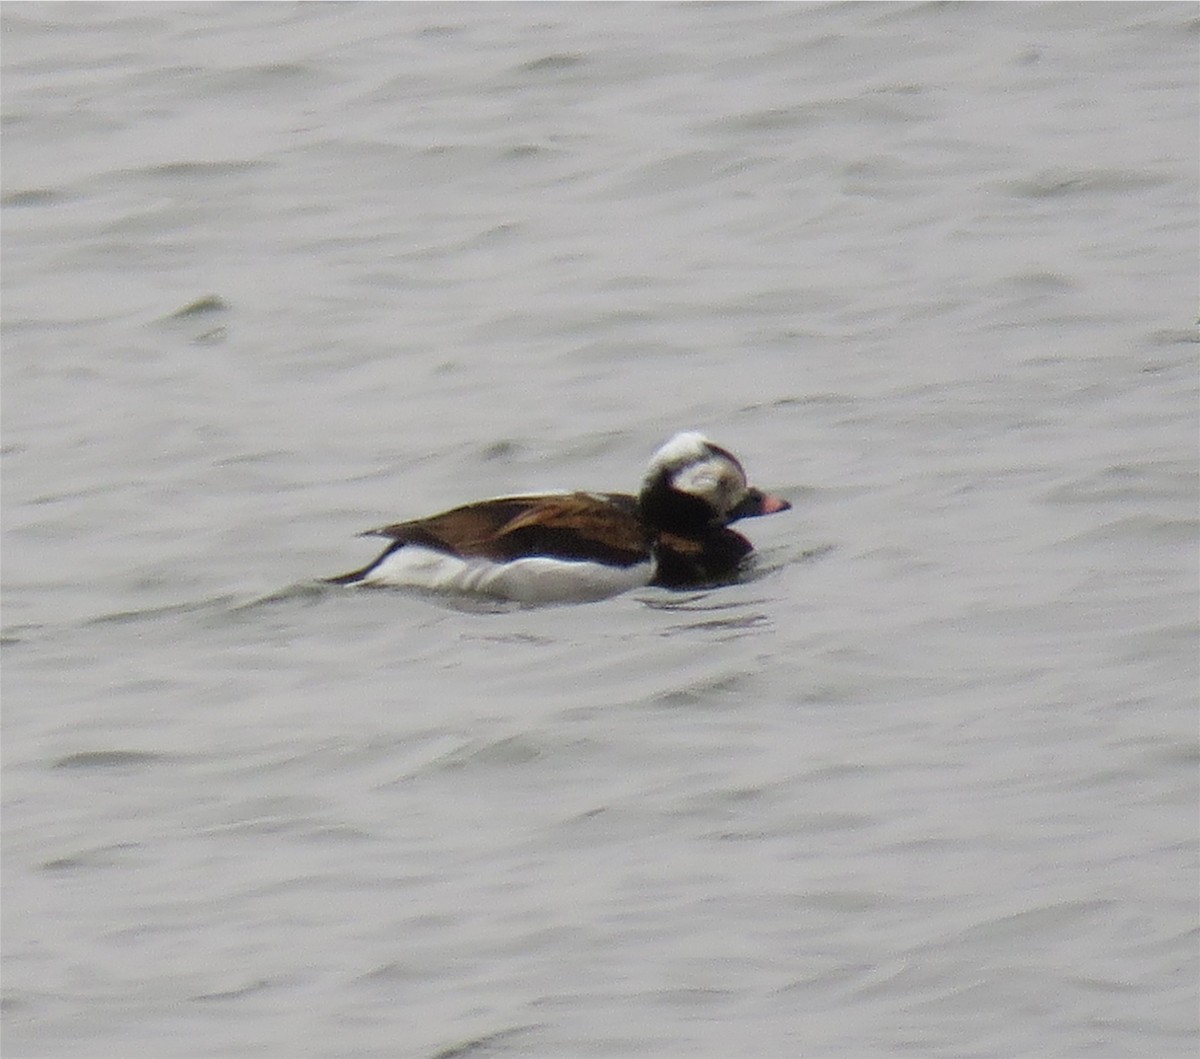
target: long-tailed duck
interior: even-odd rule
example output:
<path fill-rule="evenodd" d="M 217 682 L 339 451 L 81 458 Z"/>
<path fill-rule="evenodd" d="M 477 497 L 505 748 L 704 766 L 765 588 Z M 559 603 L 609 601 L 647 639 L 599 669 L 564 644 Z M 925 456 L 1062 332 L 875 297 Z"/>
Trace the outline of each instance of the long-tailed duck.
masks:
<path fill-rule="evenodd" d="M 391 539 L 383 553 L 366 567 L 328 580 L 339 585 L 404 586 L 477 593 L 529 603 L 599 599 L 648 584 L 676 588 L 711 584 L 730 579 L 753 549 L 749 541 L 727 527 L 735 520 L 789 510 L 791 503 L 748 486 L 744 470 L 735 456 L 694 431 L 677 434 L 653 455 L 638 495 L 580 492 L 497 498 L 462 506 L 431 517 L 386 526 L 363 534 Z"/>

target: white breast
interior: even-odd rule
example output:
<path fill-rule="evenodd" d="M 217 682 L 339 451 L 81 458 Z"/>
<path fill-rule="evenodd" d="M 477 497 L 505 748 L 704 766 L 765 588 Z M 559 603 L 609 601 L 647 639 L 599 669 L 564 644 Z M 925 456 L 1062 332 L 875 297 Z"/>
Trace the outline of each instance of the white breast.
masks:
<path fill-rule="evenodd" d="M 416 587 L 440 591 L 477 593 L 527 603 L 576 602 L 601 599 L 648 584 L 654 575 L 654 563 L 647 561 L 627 567 L 617 567 L 595 562 L 562 560 L 546 557 L 531 557 L 501 563 L 477 558 L 464 559 L 410 543 L 387 556 L 364 576 L 361 583 L 370 585 Z"/>

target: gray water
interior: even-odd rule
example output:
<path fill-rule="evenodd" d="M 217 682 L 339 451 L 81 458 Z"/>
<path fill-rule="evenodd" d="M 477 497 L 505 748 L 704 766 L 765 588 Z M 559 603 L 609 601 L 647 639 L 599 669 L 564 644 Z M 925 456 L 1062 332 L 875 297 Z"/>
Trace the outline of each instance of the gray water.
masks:
<path fill-rule="evenodd" d="M 1175 1057 L 1197 1049 L 1197 181 L 1200 147 L 1195 5 L 6 5 L 3 12 L 3 1041 L 5 1057 Z M 741 455 L 755 483 L 794 500 L 794 511 L 747 525 L 759 558 L 739 585 L 688 594 L 649 589 L 597 604 L 524 610 L 317 583 L 374 555 L 358 531 L 489 495 L 552 488 L 631 490 L 661 440 L 695 427 Z"/>

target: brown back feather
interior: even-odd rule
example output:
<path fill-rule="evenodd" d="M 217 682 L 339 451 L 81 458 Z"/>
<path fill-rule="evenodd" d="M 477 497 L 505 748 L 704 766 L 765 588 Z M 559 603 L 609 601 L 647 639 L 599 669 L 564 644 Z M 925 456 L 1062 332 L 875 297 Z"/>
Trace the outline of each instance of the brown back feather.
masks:
<path fill-rule="evenodd" d="M 598 558 L 621 565 L 629 565 L 648 558 L 648 540 L 636 517 L 632 498 L 619 495 L 600 497 L 585 493 L 559 495 L 501 498 L 464 506 L 429 518 L 397 524 L 371 532 L 400 542 L 420 544 L 463 557 L 481 557 L 500 561 L 547 553 L 578 559 Z"/>

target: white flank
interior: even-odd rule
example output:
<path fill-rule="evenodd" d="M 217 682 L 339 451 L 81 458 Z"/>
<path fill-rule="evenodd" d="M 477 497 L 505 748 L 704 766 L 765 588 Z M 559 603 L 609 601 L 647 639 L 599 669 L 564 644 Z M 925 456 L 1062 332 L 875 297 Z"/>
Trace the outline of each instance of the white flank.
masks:
<path fill-rule="evenodd" d="M 654 573 L 654 564 L 648 561 L 628 567 L 617 567 L 595 562 L 561 560 L 543 557 L 530 557 L 503 563 L 482 559 L 465 559 L 448 555 L 433 549 L 409 544 L 393 552 L 367 573 L 360 583 L 369 585 L 417 587 L 438 591 L 477 593 L 527 603 L 580 602 L 605 598 L 648 584 Z"/>

